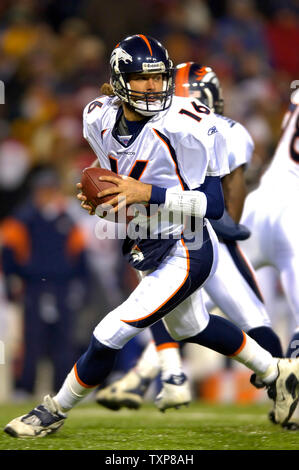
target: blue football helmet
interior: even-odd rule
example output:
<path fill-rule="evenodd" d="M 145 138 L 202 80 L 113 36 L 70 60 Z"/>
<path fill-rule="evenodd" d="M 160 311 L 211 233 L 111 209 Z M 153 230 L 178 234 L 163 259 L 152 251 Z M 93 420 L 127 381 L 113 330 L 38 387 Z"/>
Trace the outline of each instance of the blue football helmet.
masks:
<path fill-rule="evenodd" d="M 176 67 L 175 80 L 175 93 L 177 96 L 196 97 L 213 111 L 218 114 L 223 114 L 224 103 L 222 95 L 222 91 L 219 80 L 217 76 L 211 67 L 202 66 L 193 62 L 189 62 L 180 64 Z"/>
<path fill-rule="evenodd" d="M 141 34 L 137 34 L 126 38 L 116 45 L 112 52 L 110 60 L 111 74 L 111 84 L 115 93 L 121 100 L 132 106 L 134 110 L 143 115 L 148 116 L 154 115 L 158 112 L 168 109 L 171 104 L 174 91 L 173 68 L 173 64 L 170 59 L 167 51 L 160 42 L 153 38 Z M 150 74 L 162 74 L 163 78 L 163 90 L 160 92 L 146 92 L 144 93 L 132 90 L 129 83 L 131 73 Z"/>

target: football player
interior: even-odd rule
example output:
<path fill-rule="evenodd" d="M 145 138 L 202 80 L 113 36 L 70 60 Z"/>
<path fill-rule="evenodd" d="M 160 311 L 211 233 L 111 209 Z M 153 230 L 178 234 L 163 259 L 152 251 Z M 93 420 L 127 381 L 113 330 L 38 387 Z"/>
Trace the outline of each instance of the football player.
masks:
<path fill-rule="evenodd" d="M 250 162 L 254 146 L 251 136 L 242 125 L 223 115 L 224 104 L 221 87 L 217 76 L 212 69 L 192 62 L 177 65 L 175 79 L 175 95 L 196 98 L 214 112 L 224 128 L 228 147 L 228 157 L 230 173 L 222 178 L 226 208 L 222 218 L 211 223 L 219 239 L 219 258 L 216 272 L 204 284 L 205 291 L 213 302 L 209 301 L 210 309 L 216 304 L 227 317 L 245 331 L 275 357 L 282 357 L 282 348 L 278 337 L 271 328 L 271 323 L 266 311 L 260 291 L 255 279 L 253 268 L 240 249 L 238 241 L 249 237 L 250 232 L 239 223 L 247 190 L 244 177 L 244 169 Z M 191 393 L 188 381 L 183 371 L 178 344 L 174 342 L 161 322 L 153 325 L 151 329 L 156 348 L 150 343 L 135 367 L 122 378 L 96 393 L 96 402 L 115 410 L 123 406 L 138 408 L 150 383 L 161 369 L 162 388 L 155 401 L 157 407 L 161 410 L 186 404 L 191 401 Z"/>
<path fill-rule="evenodd" d="M 282 133 L 270 165 L 262 177 L 258 188 L 246 197 L 242 221 L 252 232 L 251 240 L 242 243 L 242 247 L 250 258 L 256 270 L 263 266 L 272 266 L 277 270 L 293 319 L 290 324 L 295 323 L 295 329 L 286 352 L 286 357 L 297 357 L 299 341 L 299 253 L 298 241 L 299 237 L 299 222 L 298 211 L 299 189 L 299 88 L 292 93 L 290 106 L 282 121 Z M 298 419 L 298 409 L 295 415 Z"/>
<path fill-rule="evenodd" d="M 163 317 L 172 338 L 203 345 L 243 363 L 257 374 L 266 385 L 274 402 L 275 419 L 283 425 L 288 422 L 298 399 L 299 359 L 287 360 L 275 358 L 243 331 L 226 319 L 208 314 L 203 303 L 199 304 L 200 287 L 215 272 L 217 261 L 217 238 L 208 220 L 220 218 L 225 210 L 220 178 L 228 171 L 225 167 L 226 151 L 225 138 L 217 129 L 218 123 L 210 109 L 188 98 L 173 97 L 173 68 L 166 49 L 155 39 L 138 33 L 123 40 L 114 48 L 111 57 L 111 80 L 114 96 L 99 97 L 84 109 L 84 135 L 96 153 L 101 168 L 115 168 L 122 178 L 105 177 L 106 181 L 114 182 L 118 188 L 109 188 L 101 192 L 99 196 L 115 195 L 111 200 L 112 212 L 118 212 L 125 204 L 144 203 L 159 205 L 159 219 L 163 223 L 147 225 L 148 238 L 126 238 L 124 250 L 133 266 L 142 272 L 142 280 L 124 303 L 112 311 L 95 327 L 88 349 L 76 362 L 58 393 L 53 397 L 47 395 L 41 404 L 25 415 L 14 419 L 3 429 L 14 437 L 43 436 L 57 431 L 64 423 L 68 412 L 107 377 L 113 367 L 118 351 L 133 337 Z M 182 221 L 176 214 L 191 216 L 193 223 L 185 230 Z M 130 253 L 137 246 L 142 254 L 137 260 Z M 193 231 L 193 240 L 191 234 L 193 226 L 202 228 L 200 233 Z M 81 198 L 87 210 L 89 204 Z"/>

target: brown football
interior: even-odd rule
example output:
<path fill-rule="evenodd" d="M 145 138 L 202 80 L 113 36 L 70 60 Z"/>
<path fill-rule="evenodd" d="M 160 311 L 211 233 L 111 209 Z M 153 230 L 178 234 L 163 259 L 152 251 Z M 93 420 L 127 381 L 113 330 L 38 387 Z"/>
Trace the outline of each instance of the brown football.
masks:
<path fill-rule="evenodd" d="M 83 170 L 81 181 L 83 194 L 85 195 L 89 204 L 95 209 L 99 204 L 108 203 L 115 195 L 109 195 L 102 198 L 98 198 L 97 195 L 100 192 L 111 187 L 116 187 L 116 184 L 107 181 L 103 181 L 99 180 L 99 177 L 104 176 L 113 176 L 118 178 L 122 178 L 115 173 L 109 170 L 96 167 L 88 167 Z"/>

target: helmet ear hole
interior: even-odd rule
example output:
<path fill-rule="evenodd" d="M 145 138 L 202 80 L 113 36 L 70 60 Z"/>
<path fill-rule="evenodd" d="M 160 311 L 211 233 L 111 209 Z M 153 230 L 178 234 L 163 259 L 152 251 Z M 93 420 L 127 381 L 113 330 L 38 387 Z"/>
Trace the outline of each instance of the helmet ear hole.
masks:
<path fill-rule="evenodd" d="M 173 66 L 172 62 L 169 58 L 167 51 L 160 42 L 153 38 L 139 34 L 126 38 L 117 45 L 112 52 L 110 59 L 111 75 L 111 83 L 115 93 L 122 101 L 128 103 L 139 113 L 150 116 L 167 109 L 171 104 L 174 91 L 173 74 Z M 142 93 L 132 90 L 128 81 L 129 73 L 163 74 L 163 87 L 161 92 L 146 92 Z M 156 95 L 157 100 L 152 98 Z"/>

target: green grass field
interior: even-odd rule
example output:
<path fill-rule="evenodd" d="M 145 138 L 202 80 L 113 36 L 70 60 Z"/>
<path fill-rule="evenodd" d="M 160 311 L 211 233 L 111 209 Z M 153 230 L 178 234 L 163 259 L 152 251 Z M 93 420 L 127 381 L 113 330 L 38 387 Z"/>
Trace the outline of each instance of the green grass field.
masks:
<path fill-rule="evenodd" d="M 64 425 L 57 433 L 44 438 L 19 439 L 13 438 L 4 433 L 0 434 L 0 450 L 299 450 L 299 432 L 290 432 L 270 423 L 267 418 L 267 413 L 270 405 L 211 405 L 195 402 L 188 407 L 177 410 L 169 410 L 162 415 L 152 404 L 144 405 L 139 411 L 124 410 L 117 412 L 109 411 L 95 404 L 83 404 L 74 409 L 70 414 Z M 9 420 L 32 409 L 32 404 L 26 405 L 10 405 L 0 406 L 0 425 L 2 429 Z"/>

